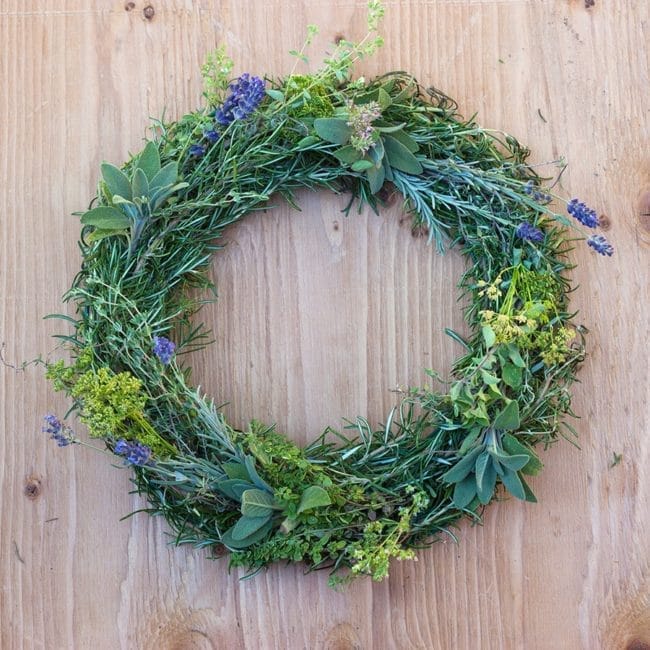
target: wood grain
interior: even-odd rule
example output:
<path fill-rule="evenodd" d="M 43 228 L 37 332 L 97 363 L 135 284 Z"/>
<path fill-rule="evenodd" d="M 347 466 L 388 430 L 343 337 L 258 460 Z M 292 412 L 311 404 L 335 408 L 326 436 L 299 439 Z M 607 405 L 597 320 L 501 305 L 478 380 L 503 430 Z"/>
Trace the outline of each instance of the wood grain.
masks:
<path fill-rule="evenodd" d="M 41 413 L 65 411 L 65 403 L 49 389 L 39 369 L 1 369 L 0 648 L 133 648 L 512 649 L 553 650 L 569 648 L 650 649 L 650 456 L 647 334 L 650 227 L 648 3 L 631 0 L 398 0 L 387 2 L 384 50 L 359 70 L 367 75 L 403 68 L 457 98 L 466 116 L 478 111 L 481 123 L 516 134 L 542 162 L 565 156 L 569 162 L 560 190 L 586 199 L 606 215 L 616 256 L 606 261 L 577 246 L 574 305 L 591 331 L 588 359 L 574 393 L 582 451 L 563 443 L 545 454 L 546 471 L 534 481 L 538 505 L 506 501 L 489 508 L 483 527 L 461 526 L 459 545 L 447 541 L 419 554 L 419 561 L 395 565 L 387 582 L 359 581 L 341 593 L 327 589 L 325 574 L 302 575 L 300 567 L 277 566 L 249 581 L 193 549 L 168 547 L 164 522 L 141 515 L 119 521 L 143 503 L 129 494 L 129 475 L 92 450 L 55 448 L 39 431 Z M 59 326 L 41 316 L 62 310 L 59 299 L 78 269 L 77 219 L 68 215 L 88 204 L 102 159 L 118 162 L 140 146 L 150 116 L 177 117 L 200 103 L 199 66 L 208 50 L 224 42 L 240 70 L 285 74 L 293 63 L 286 51 L 301 43 L 308 22 L 322 27 L 313 52 L 322 52 L 336 36 L 357 37 L 363 33 L 364 9 L 361 0 L 174 0 L 82 2 L 78 0 L 1 0 L 0 5 L 0 280 L 2 353 L 10 364 L 55 351 L 51 335 Z M 441 328 L 463 326 L 454 288 L 464 264 L 455 253 L 440 257 L 411 233 L 396 204 L 382 214 L 341 215 L 342 196 L 303 194 L 301 214 L 282 206 L 253 216 L 228 232 L 228 245 L 213 262 L 221 300 L 202 314 L 215 328 L 216 344 L 194 359 L 195 379 L 228 405 L 229 415 L 241 424 L 253 416 L 274 422 L 296 440 L 308 441 L 325 426 L 361 414 L 379 422 L 396 399 L 391 388 L 423 381 L 422 367 L 446 369 L 457 350 Z M 610 468 L 613 453 L 623 454 L 619 465 Z"/>

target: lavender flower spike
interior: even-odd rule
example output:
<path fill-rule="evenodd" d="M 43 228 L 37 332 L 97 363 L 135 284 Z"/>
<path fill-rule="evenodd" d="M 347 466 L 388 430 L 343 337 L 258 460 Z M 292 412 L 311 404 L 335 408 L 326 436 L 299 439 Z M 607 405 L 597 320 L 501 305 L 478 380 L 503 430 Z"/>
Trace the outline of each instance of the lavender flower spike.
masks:
<path fill-rule="evenodd" d="M 227 126 L 236 120 L 241 120 L 247 117 L 253 113 L 262 101 L 265 95 L 265 88 L 264 81 L 258 77 L 245 73 L 240 76 L 236 82 L 230 85 L 231 94 L 226 99 L 222 107 L 216 110 L 215 115 L 215 119 L 218 124 L 223 126 Z"/>
<path fill-rule="evenodd" d="M 176 346 L 174 343 L 165 337 L 153 336 L 153 354 L 165 365 L 169 364 L 175 352 Z"/>
<path fill-rule="evenodd" d="M 527 222 L 523 222 L 517 227 L 516 231 L 516 235 L 520 238 L 524 240 L 537 243 L 543 241 L 544 237 L 544 233 L 539 229 Z"/>
<path fill-rule="evenodd" d="M 114 445 L 114 452 L 118 455 L 125 456 L 126 463 L 137 466 L 143 466 L 149 462 L 151 455 L 151 449 L 147 446 L 138 442 L 132 442 L 121 439 Z"/>
<path fill-rule="evenodd" d="M 586 206 L 584 202 L 579 202 L 578 199 L 574 198 L 567 205 L 567 212 L 582 224 L 589 228 L 596 228 L 599 224 L 598 216 L 594 210 Z"/>
<path fill-rule="evenodd" d="M 42 429 L 43 432 L 50 434 L 50 438 L 56 441 L 57 445 L 60 447 L 64 447 L 74 442 L 74 435 L 71 429 L 63 424 L 54 414 L 47 414 L 44 418 L 46 425 Z"/>
<path fill-rule="evenodd" d="M 612 256 L 614 251 L 613 247 L 607 240 L 603 235 L 593 235 L 587 239 L 587 244 L 597 252 L 602 255 L 607 256 Z"/>

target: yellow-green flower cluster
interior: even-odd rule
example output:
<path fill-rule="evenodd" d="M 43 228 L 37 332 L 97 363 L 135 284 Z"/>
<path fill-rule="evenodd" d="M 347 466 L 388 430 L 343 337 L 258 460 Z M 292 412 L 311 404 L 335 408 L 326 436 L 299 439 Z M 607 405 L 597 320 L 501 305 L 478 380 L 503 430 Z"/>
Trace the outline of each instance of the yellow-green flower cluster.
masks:
<path fill-rule="evenodd" d="M 126 433 L 125 428 L 125 421 L 142 415 L 147 398 L 142 394 L 142 385 L 140 381 L 127 372 L 115 374 L 108 368 L 104 367 L 96 371 L 90 370 L 82 374 L 71 389 L 71 395 L 82 403 L 82 410 L 81 421 L 87 425 L 91 437 L 101 438 L 122 436 Z"/>

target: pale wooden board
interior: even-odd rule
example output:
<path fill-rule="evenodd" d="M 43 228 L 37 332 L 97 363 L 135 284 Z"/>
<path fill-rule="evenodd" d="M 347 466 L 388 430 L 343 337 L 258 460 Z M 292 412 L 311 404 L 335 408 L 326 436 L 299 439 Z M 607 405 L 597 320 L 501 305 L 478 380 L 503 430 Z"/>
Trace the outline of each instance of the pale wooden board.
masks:
<path fill-rule="evenodd" d="M 389 581 L 377 584 L 362 579 L 340 594 L 327 589 L 325 574 L 302 575 L 301 568 L 277 566 L 247 583 L 201 552 L 167 547 L 164 522 L 141 515 L 122 522 L 118 519 L 143 503 L 130 495 L 128 473 L 111 468 L 109 458 L 86 449 L 59 450 L 39 432 L 43 412 L 64 412 L 65 402 L 51 392 L 39 369 L 1 370 L 0 648 L 18 648 L 379 648 L 489 649 L 650 648 L 648 365 L 648 270 L 650 189 L 648 34 L 650 14 L 646 0 L 599 0 L 588 10 L 583 0 L 417 0 L 388 3 L 384 50 L 360 69 L 365 75 L 403 68 L 457 98 L 466 116 L 478 111 L 481 123 L 511 132 L 531 146 L 538 162 L 564 155 L 571 164 L 562 179 L 562 191 L 585 198 L 608 216 L 616 257 L 604 261 L 580 246 L 575 251 L 577 291 L 573 303 L 591 332 L 588 358 L 574 393 L 582 451 L 563 443 L 544 455 L 547 468 L 534 482 L 538 506 L 509 501 L 490 507 L 483 527 L 462 526 L 460 544 L 444 543 L 419 554 L 419 562 L 394 565 Z M 140 0 L 128 12 L 123 1 L 4 0 L 0 1 L 0 252 L 1 338 L 6 359 L 15 362 L 52 352 L 57 325 L 40 317 L 62 309 L 59 299 L 78 269 L 76 210 L 83 209 L 92 195 L 100 160 L 120 161 L 139 147 L 149 116 L 177 117 L 200 103 L 199 66 L 208 50 L 225 42 L 240 71 L 287 73 L 293 63 L 286 51 L 301 43 L 307 22 L 321 25 L 314 61 L 335 37 L 363 35 L 363 2 L 348 0 L 317 1 L 247 0 L 153 2 L 154 18 L 145 21 Z M 464 265 L 455 253 L 440 258 L 400 220 L 398 205 L 383 213 L 342 216 L 343 196 L 301 194 L 302 214 L 280 207 L 251 217 L 228 233 L 230 243 L 213 264 L 222 300 L 202 313 L 215 327 L 217 343 L 195 359 L 195 376 L 241 425 L 251 416 L 275 421 L 297 441 L 308 441 L 324 426 L 361 413 L 378 422 L 395 401 L 395 386 L 423 382 L 422 366 L 446 370 L 458 348 L 441 333 L 444 326 L 463 327 L 454 287 Z M 624 455 L 619 467 L 608 468 L 614 452 Z"/>

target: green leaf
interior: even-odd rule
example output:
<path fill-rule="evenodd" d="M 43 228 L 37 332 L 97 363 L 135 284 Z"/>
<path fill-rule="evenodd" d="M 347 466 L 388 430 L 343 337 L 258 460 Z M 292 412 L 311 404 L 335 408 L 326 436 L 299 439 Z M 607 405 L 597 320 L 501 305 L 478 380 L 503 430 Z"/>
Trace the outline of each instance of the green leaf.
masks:
<path fill-rule="evenodd" d="M 526 493 L 520 478 L 515 470 L 506 469 L 502 475 L 501 479 L 505 487 L 512 495 L 521 500 L 526 500 Z"/>
<path fill-rule="evenodd" d="M 314 136 L 306 136 L 297 142 L 295 146 L 296 149 L 301 150 L 307 149 L 322 141 Z"/>
<path fill-rule="evenodd" d="M 314 127 L 317 133 L 322 139 L 332 143 L 342 145 L 348 142 L 352 134 L 352 132 L 345 120 L 336 118 L 319 118 L 314 121 Z"/>
<path fill-rule="evenodd" d="M 517 400 L 512 400 L 505 406 L 503 410 L 498 413 L 494 421 L 493 426 L 495 429 L 508 430 L 515 430 L 519 428 L 520 424 L 519 406 Z"/>
<path fill-rule="evenodd" d="M 243 493 L 247 490 L 252 488 L 252 484 L 247 481 L 239 479 L 229 479 L 220 481 L 215 485 L 216 489 L 223 493 L 227 497 L 240 503 Z"/>
<path fill-rule="evenodd" d="M 530 447 L 520 442 L 517 438 L 510 434 L 504 434 L 502 441 L 503 448 L 510 454 L 515 455 L 524 454 L 529 457 L 528 463 L 521 468 L 522 473 L 529 475 L 537 475 L 543 467 L 543 464 L 539 458 Z"/>
<path fill-rule="evenodd" d="M 524 368 L 526 365 L 521 355 L 519 350 L 515 344 L 511 343 L 507 346 L 509 357 L 510 359 L 515 366 L 522 368 Z"/>
<path fill-rule="evenodd" d="M 143 170 L 138 168 L 134 171 L 132 182 L 131 184 L 132 188 L 132 192 L 134 199 L 140 197 L 148 197 L 149 193 L 149 185 L 146 174 Z"/>
<path fill-rule="evenodd" d="M 241 498 L 241 511 L 243 515 L 254 518 L 266 516 L 272 510 L 276 508 L 276 504 L 272 495 L 265 491 L 255 488 L 244 491 Z"/>
<path fill-rule="evenodd" d="M 157 145 L 153 142 L 149 140 L 139 156 L 137 163 L 137 168 L 141 169 L 146 176 L 147 180 L 152 180 L 159 171 L 160 169 L 160 158 Z"/>
<path fill-rule="evenodd" d="M 380 191 L 383 185 L 385 178 L 385 171 L 383 165 L 378 168 L 374 167 L 366 171 L 366 175 L 370 186 L 371 193 L 375 194 Z"/>
<path fill-rule="evenodd" d="M 482 427 L 473 427 L 463 441 L 459 450 L 459 455 L 463 456 L 476 441 L 483 430 Z"/>
<path fill-rule="evenodd" d="M 303 511 L 326 506 L 331 504 L 331 500 L 326 490 L 319 486 L 308 486 L 303 492 L 297 510 L 297 514 L 299 514 Z"/>
<path fill-rule="evenodd" d="M 489 385 L 497 385 L 499 382 L 499 378 L 495 376 L 483 369 L 481 369 L 481 375 L 482 377 L 484 382 Z"/>
<path fill-rule="evenodd" d="M 266 94 L 274 100 L 276 101 L 280 101 L 280 102 L 284 101 L 284 93 L 278 90 L 274 89 L 266 89 Z"/>
<path fill-rule="evenodd" d="M 389 165 L 396 169 L 409 174 L 418 175 L 422 173 L 423 169 L 421 164 L 406 146 L 397 139 L 391 135 L 384 135 L 382 138 Z"/>
<path fill-rule="evenodd" d="M 235 462 L 227 462 L 222 464 L 222 468 L 224 472 L 225 472 L 229 479 L 238 479 L 246 481 L 250 481 L 250 478 L 246 469 L 241 463 Z"/>
<path fill-rule="evenodd" d="M 477 457 L 475 466 L 476 482 L 479 492 L 481 489 L 485 472 L 487 467 L 492 464 L 491 456 L 487 450 L 486 450 Z"/>
<path fill-rule="evenodd" d="M 525 496 L 525 501 L 533 503 L 537 503 L 537 499 L 529 486 L 522 476 L 518 476 L 521 482 L 524 490 Z"/>
<path fill-rule="evenodd" d="M 365 171 L 376 166 L 374 164 L 372 161 L 364 159 L 355 161 L 351 166 L 351 169 L 358 172 Z"/>
<path fill-rule="evenodd" d="M 466 477 L 463 481 L 456 483 L 453 495 L 453 503 L 457 508 L 462 509 L 469 505 L 476 496 L 476 483 L 474 475 L 471 475 Z"/>
<path fill-rule="evenodd" d="M 97 228 L 88 236 L 87 241 L 92 242 L 99 241 L 105 238 L 112 236 L 119 235 L 123 235 L 127 234 L 125 229 L 105 229 Z"/>
<path fill-rule="evenodd" d="M 173 186 L 178 178 L 178 164 L 175 162 L 170 162 L 160 169 L 152 179 L 149 184 L 150 191 L 153 191 L 170 186 Z"/>
<path fill-rule="evenodd" d="M 505 467 L 514 471 L 519 471 L 529 462 L 529 456 L 526 454 L 509 455 L 498 451 L 496 452 L 492 452 L 494 457 Z"/>
<path fill-rule="evenodd" d="M 484 505 L 490 502 L 494 494 L 497 474 L 493 460 L 490 457 L 490 461 L 487 465 L 483 477 L 482 484 L 479 486 L 477 491 L 480 502 Z"/>
<path fill-rule="evenodd" d="M 470 451 L 467 455 L 462 458 L 442 476 L 442 480 L 448 483 L 456 483 L 462 481 L 468 474 L 474 470 L 475 462 L 480 453 L 485 449 L 484 445 L 480 445 Z"/>
<path fill-rule="evenodd" d="M 502 368 L 502 378 L 505 384 L 514 389 L 518 389 L 522 383 L 522 368 L 517 366 L 512 363 L 505 363 Z"/>
<path fill-rule="evenodd" d="M 400 130 L 392 133 L 390 136 L 402 144 L 409 152 L 414 153 L 418 151 L 419 147 L 417 143 L 413 138 L 403 131 Z M 404 126 L 400 125 L 400 129 Z"/>
<path fill-rule="evenodd" d="M 122 230 L 131 226 L 131 220 L 121 211 L 115 208 L 106 206 L 101 206 L 92 209 L 83 214 L 81 218 L 81 223 L 85 225 L 91 225 L 104 230 Z"/>
<path fill-rule="evenodd" d="M 256 531 L 244 539 L 242 540 L 235 540 L 232 534 L 235 527 L 234 525 L 221 536 L 221 543 L 231 550 L 241 550 L 265 538 L 272 529 L 273 527 L 273 523 L 270 519 Z"/>
<path fill-rule="evenodd" d="M 482 333 L 487 349 L 493 346 L 496 340 L 496 335 L 493 329 L 487 325 L 482 326 Z"/>
<path fill-rule="evenodd" d="M 384 89 L 380 87 L 378 91 L 377 100 L 382 111 L 386 109 L 391 106 L 392 101 L 390 95 Z"/>
<path fill-rule="evenodd" d="M 347 145 L 333 152 L 333 155 L 341 162 L 345 164 L 351 164 L 359 160 L 363 156 L 360 152 L 351 145 Z"/>
<path fill-rule="evenodd" d="M 254 459 L 250 456 L 246 455 L 244 458 L 245 466 L 250 477 L 255 486 L 260 489 L 268 492 L 272 492 L 272 488 L 260 477 L 256 469 Z"/>
<path fill-rule="evenodd" d="M 103 179 L 111 195 L 118 195 L 130 200 L 131 198 L 131 186 L 128 177 L 118 168 L 108 163 L 103 163 L 101 166 L 101 171 Z"/>
<path fill-rule="evenodd" d="M 240 541 L 249 537 L 265 525 L 270 520 L 270 514 L 265 514 L 267 515 L 256 517 L 246 516 L 242 516 L 231 529 L 232 538 L 236 541 Z"/>

